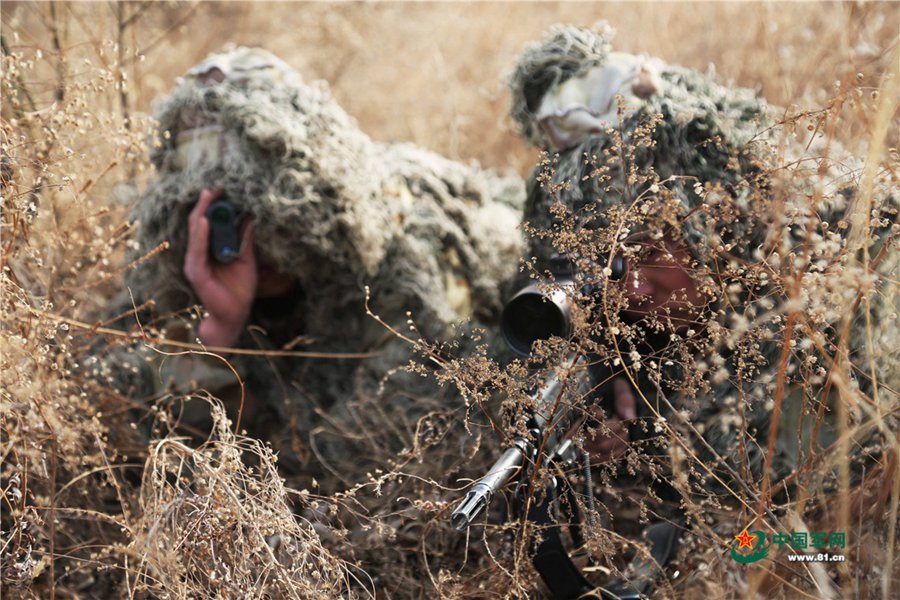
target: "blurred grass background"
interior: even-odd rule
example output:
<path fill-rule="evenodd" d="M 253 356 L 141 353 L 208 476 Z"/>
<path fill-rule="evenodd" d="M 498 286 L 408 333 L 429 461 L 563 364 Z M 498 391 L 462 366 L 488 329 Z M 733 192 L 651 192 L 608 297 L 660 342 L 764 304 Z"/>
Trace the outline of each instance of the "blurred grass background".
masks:
<path fill-rule="evenodd" d="M 900 14 L 895 3 L 653 2 L 595 3 L 496 2 L 422 3 L 388 2 L 107 2 L 85 3 L 3 2 L 4 36 L 19 35 L 8 43 L 15 48 L 37 50 L 66 63 L 67 76 L 77 75 L 82 59 L 125 70 L 127 105 L 132 112 L 150 112 L 153 99 L 171 88 L 175 77 L 227 43 L 265 47 L 296 67 L 307 80 L 326 80 L 340 103 L 375 140 L 409 141 L 459 160 L 475 159 L 487 166 L 527 173 L 537 157 L 518 140 L 506 117 L 508 102 L 504 79 L 521 48 L 556 23 L 590 25 L 604 19 L 617 30 L 615 49 L 658 56 L 670 62 L 703 70 L 714 67 L 724 82 L 752 88 L 778 106 L 822 104 L 834 94 L 836 82 L 877 88 L 879 75 L 898 66 L 890 64 L 890 52 L 900 30 Z M 846 142 L 861 134 L 864 124 L 843 133 Z M 47 73 L 47 82 L 59 75 Z"/>

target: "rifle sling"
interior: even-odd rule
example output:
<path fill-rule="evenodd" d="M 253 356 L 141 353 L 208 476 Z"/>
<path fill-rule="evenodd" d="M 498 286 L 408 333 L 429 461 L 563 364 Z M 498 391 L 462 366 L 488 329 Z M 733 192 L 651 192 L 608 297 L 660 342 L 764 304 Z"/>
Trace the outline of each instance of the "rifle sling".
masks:
<path fill-rule="evenodd" d="M 536 547 L 533 559 L 534 566 L 549 589 L 553 597 L 560 600 L 566 600 L 578 598 L 594 590 L 595 586 L 591 585 L 574 564 L 564 546 L 560 530 L 559 520 L 554 509 L 556 505 L 556 489 L 548 489 L 540 502 L 533 503 L 529 510 L 528 519 L 540 527 L 540 541 Z"/>

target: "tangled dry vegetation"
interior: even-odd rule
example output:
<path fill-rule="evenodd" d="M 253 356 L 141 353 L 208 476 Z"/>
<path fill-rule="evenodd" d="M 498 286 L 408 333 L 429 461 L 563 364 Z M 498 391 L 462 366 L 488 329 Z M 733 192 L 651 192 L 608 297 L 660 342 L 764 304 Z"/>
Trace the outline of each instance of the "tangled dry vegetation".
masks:
<path fill-rule="evenodd" d="M 97 344 L 130 343 L 144 335 L 95 318 L 120 287 L 134 230 L 126 221 L 129 201 L 149 176 L 150 100 L 188 66 L 226 41 L 265 43 L 311 78 L 326 77 L 339 99 L 374 137 L 413 141 L 452 156 L 527 172 L 535 157 L 512 139 L 498 82 L 522 46 L 554 22 L 611 19 L 626 50 L 645 51 L 697 68 L 716 58 L 718 70 L 786 107 L 783 122 L 766 141 L 778 165 L 757 197 L 757 218 L 801 219 L 805 208 L 850 183 L 873 210 L 897 188 L 897 15 L 891 5 L 727 5 L 653 8 L 477 4 L 470 7 L 306 4 L 261 11 L 241 4 L 115 2 L 89 5 L 3 3 L 2 202 L 0 296 L 0 407 L 2 411 L 2 588 L 8 597 L 327 598 L 342 596 L 485 598 L 534 596 L 539 585 L 527 559 L 527 528 L 494 514 L 466 538 L 449 528 L 448 516 L 469 478 L 478 475 L 514 428 L 528 376 L 521 363 L 502 368 L 484 356 L 452 360 L 452 347 L 418 346 L 444 367 L 436 376 L 462 390 L 466 407 L 436 410 L 414 425 L 411 446 L 389 454 L 374 440 L 365 448 L 377 469 L 363 472 L 351 456 L 324 481 L 286 481 L 277 476 L 277 460 L 264 443 L 234 434 L 221 413 L 213 436 L 198 448 L 168 429 L 167 416 L 83 376 L 82 366 Z M 779 496 L 767 480 L 751 480 L 729 500 L 698 494 L 694 478 L 701 466 L 689 443 L 635 467 L 669 475 L 696 535 L 679 555 L 677 573 L 659 589 L 661 597 L 891 597 L 900 587 L 896 530 L 900 494 L 896 344 L 896 249 L 868 252 L 870 237 L 887 227 L 881 210 L 859 211 L 863 232 L 841 244 L 827 238 L 735 275 L 786 302 L 760 318 L 710 329 L 690 347 L 674 345 L 666 358 L 696 356 L 699 348 L 730 346 L 753 356 L 753 341 L 767 335 L 796 351 L 797 370 L 783 377 L 810 391 L 842 360 L 867 371 L 874 385 L 863 394 L 836 377 L 843 440 L 869 438 L 865 470 L 851 469 L 849 442 L 810 451 L 796 480 L 797 496 Z M 848 532 L 847 564 L 798 566 L 774 559 L 748 571 L 726 556 L 734 533 L 761 507 L 772 510 L 784 530 L 823 529 Z M 647 516 L 659 508 L 650 492 L 626 488 L 602 500 L 597 518 L 622 525 L 594 529 L 587 541 L 602 573 L 616 572 Z M 691 361 L 680 390 L 690 396 L 715 381 L 715 366 Z M 554 244 L 585 257 L 613 240 L 559 235 Z M 619 225 L 665 216 L 659 205 L 637 196 Z M 370 398 L 358 398 L 353 410 L 372 431 L 391 431 Z M 823 156 L 840 163 L 839 145 L 864 160 L 828 178 Z M 860 314 L 864 363 L 846 353 L 854 314 Z M 668 440 L 691 440 L 691 422 L 655 423 Z M 655 185 L 663 206 L 670 183 L 641 172 L 639 184 Z M 585 319 L 582 340 L 628 329 L 616 323 L 597 333 Z M 697 40 L 696 26 L 710 17 L 722 26 Z M 296 25 L 271 33 L 272 10 Z M 695 191 L 713 199 L 722 190 L 700 187 Z M 427 46 L 438 22 L 445 37 Z M 591 176 L 604 177 L 604 159 L 599 159 Z M 562 211 L 557 215 L 577 229 L 578 219 Z M 561 347 L 547 346 L 546 356 L 566 354 Z M 430 70 L 411 61 L 425 55 Z M 522 27 L 502 31 L 511 18 Z M 837 336 L 815 335 L 832 327 Z M 158 432 L 149 444 L 142 432 Z"/>

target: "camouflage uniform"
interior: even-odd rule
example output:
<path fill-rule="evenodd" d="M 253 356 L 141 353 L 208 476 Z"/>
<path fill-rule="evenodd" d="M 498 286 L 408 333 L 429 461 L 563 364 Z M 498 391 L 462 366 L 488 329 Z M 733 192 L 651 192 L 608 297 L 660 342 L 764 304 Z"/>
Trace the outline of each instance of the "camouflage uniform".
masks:
<path fill-rule="evenodd" d="M 690 332 L 677 343 L 647 350 L 647 332 L 598 340 L 609 356 L 615 344 L 642 369 L 635 373 L 647 403 L 639 401 L 638 419 L 650 423 L 637 437 L 655 436 L 651 404 L 684 439 L 693 440 L 700 463 L 692 467 L 698 492 L 721 483 L 740 489 L 738 480 L 758 480 L 764 462 L 787 313 L 799 301 L 788 302 L 787 278 L 777 281 L 780 265 L 792 264 L 802 279 L 800 315 L 807 328 L 795 330 L 787 367 L 786 391 L 772 471 L 775 482 L 794 471 L 810 441 L 818 395 L 826 381 L 823 356 L 808 342 L 822 332 L 817 344 L 830 348 L 834 328 L 846 312 L 847 300 L 830 290 L 829 276 L 857 282 L 865 276 L 861 268 L 839 258 L 852 236 L 855 161 L 842 155 L 839 161 L 817 160 L 810 171 L 798 166 L 789 176 L 777 168 L 804 154 L 802 148 L 788 143 L 781 158 L 772 149 L 780 141 L 768 108 L 751 90 L 721 86 L 713 77 L 645 57 L 612 52 L 606 34 L 573 27 L 559 27 L 523 52 L 510 82 L 513 98 L 512 115 L 524 137 L 550 153 L 528 182 L 525 218 L 537 232 L 556 232 L 569 217 L 583 230 L 596 232 L 596 257 L 622 251 L 624 235 L 617 237 L 609 231 L 646 232 L 677 231 L 692 252 L 694 279 L 709 298 L 709 321 L 703 331 Z M 860 369 L 843 371 L 853 387 L 869 390 L 868 365 L 876 364 L 882 382 L 896 382 L 897 353 L 887 352 L 897 321 L 892 315 L 876 325 L 874 344 L 864 345 L 858 324 L 852 327 L 851 362 Z M 897 202 L 882 181 L 870 230 L 874 257 L 896 229 Z M 545 235 L 531 238 L 527 255 L 541 273 L 561 248 Z M 871 288 L 872 314 L 896 315 L 894 295 L 882 279 Z M 833 418 L 826 418 L 817 440 L 823 447 L 835 441 Z M 884 411 L 897 406 L 897 396 L 885 390 L 881 397 Z M 606 329 L 626 327 L 617 315 L 607 315 Z M 883 261 L 878 270 L 888 274 L 897 257 Z M 806 244 L 813 249 L 804 262 L 797 260 Z M 671 412 L 662 396 L 671 399 L 677 414 Z"/>
<path fill-rule="evenodd" d="M 138 305 L 152 298 L 156 323 L 164 335 L 194 342 L 197 320 L 184 310 L 198 302 L 182 271 L 189 215 L 201 189 L 216 186 L 254 222 L 257 256 L 297 281 L 300 292 L 288 299 L 257 301 L 237 348 L 282 349 L 300 336 L 311 342 L 293 349 L 329 353 L 375 353 L 367 359 L 308 358 L 234 355 L 229 358 L 260 410 L 245 426 L 283 450 L 282 461 L 292 445 L 298 455 L 308 450 L 312 431 L 324 423 L 315 413 L 328 415 L 325 423 L 355 431 L 367 421 L 347 412 L 350 399 L 373 396 L 400 438 L 393 445 L 409 445 L 416 419 L 434 407 L 446 407 L 446 393 L 422 376 L 393 372 L 415 356 L 411 345 L 365 314 L 365 288 L 370 288 L 372 311 L 400 333 L 436 341 L 454 338 L 457 324 L 469 320 L 469 327 L 492 318 L 500 306 L 499 291 L 514 273 L 522 243 L 516 228 L 523 198 L 522 181 L 451 161 L 408 144 L 385 144 L 372 141 L 336 103 L 322 84 L 305 84 L 296 72 L 268 52 L 241 47 L 209 58 L 186 73 L 159 110 L 160 138 L 151 158 L 158 172 L 132 213 L 139 225 L 138 257 L 167 241 L 170 248 L 138 267 L 126 282 Z M 136 397 L 156 397 L 165 391 L 183 393 L 204 389 L 225 401 L 233 417 L 240 386 L 233 372 L 219 359 L 197 354 L 169 357 L 139 349 L 102 362 L 120 389 Z M 411 334 L 408 318 L 418 330 Z"/>

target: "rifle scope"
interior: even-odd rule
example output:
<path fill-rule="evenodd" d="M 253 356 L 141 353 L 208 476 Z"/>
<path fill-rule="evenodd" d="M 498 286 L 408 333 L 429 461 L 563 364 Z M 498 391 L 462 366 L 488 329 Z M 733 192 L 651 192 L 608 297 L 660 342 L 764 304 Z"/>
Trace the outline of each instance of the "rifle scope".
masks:
<path fill-rule="evenodd" d="M 504 307 L 501 318 L 501 332 L 512 351 L 521 356 L 528 356 L 535 341 L 547 339 L 553 336 L 566 337 L 569 333 L 571 328 L 569 295 L 572 285 L 571 279 L 558 281 L 558 287 L 549 290 L 537 283 L 532 283 L 518 291 Z"/>
<path fill-rule="evenodd" d="M 501 331 L 511 350 L 523 358 L 530 354 L 532 345 L 535 341 L 548 339 L 553 336 L 566 337 L 571 333 L 571 297 L 575 289 L 575 283 L 570 273 L 558 277 L 552 286 L 533 282 L 520 289 L 505 305 L 501 317 Z M 613 280 L 620 280 L 625 275 L 625 261 L 621 255 L 616 255 L 612 261 L 612 273 L 609 278 Z M 582 289 L 583 294 L 591 294 L 593 286 L 589 284 Z M 562 261 L 558 258 L 554 262 L 558 264 Z"/>

